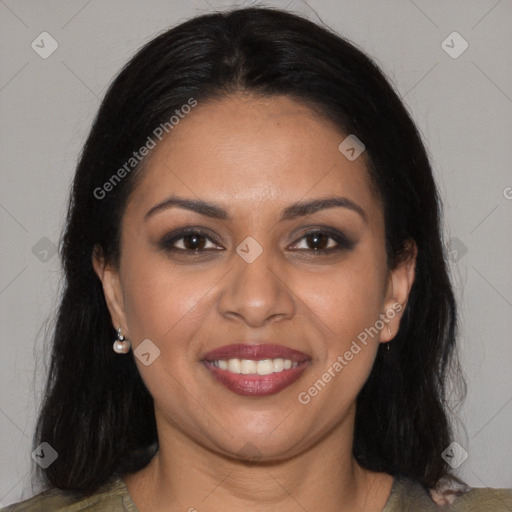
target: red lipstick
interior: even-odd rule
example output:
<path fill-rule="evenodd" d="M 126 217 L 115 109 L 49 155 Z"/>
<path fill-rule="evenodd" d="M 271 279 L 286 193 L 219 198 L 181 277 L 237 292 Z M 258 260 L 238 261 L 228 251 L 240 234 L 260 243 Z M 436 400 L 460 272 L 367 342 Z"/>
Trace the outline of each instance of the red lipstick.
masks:
<path fill-rule="evenodd" d="M 239 343 L 221 347 L 208 352 L 202 358 L 203 363 L 210 373 L 216 380 L 235 393 L 245 396 L 265 396 L 275 394 L 289 386 L 298 379 L 308 366 L 311 359 L 307 354 L 291 348 L 275 344 L 250 344 Z M 277 371 L 275 364 L 273 372 L 263 375 L 255 373 L 238 373 L 217 366 L 218 361 L 243 360 L 243 359 L 257 362 L 265 360 L 288 360 L 288 366 L 292 363 L 291 367 L 282 369 L 280 361 Z M 272 368 L 271 363 L 267 363 L 267 368 Z"/>

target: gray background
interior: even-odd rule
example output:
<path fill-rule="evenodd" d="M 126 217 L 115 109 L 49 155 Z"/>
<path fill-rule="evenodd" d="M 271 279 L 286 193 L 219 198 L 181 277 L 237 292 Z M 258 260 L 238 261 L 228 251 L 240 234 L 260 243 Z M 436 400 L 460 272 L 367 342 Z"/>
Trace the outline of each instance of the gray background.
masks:
<path fill-rule="evenodd" d="M 445 237 L 451 248 L 451 266 L 461 314 L 460 353 L 469 385 L 467 400 L 456 416 L 465 424 L 455 439 L 470 455 L 457 471 L 472 486 L 512 487 L 512 365 L 512 285 L 511 272 L 512 234 L 512 77 L 510 59 L 512 52 L 512 0 L 392 1 L 311 0 L 308 5 L 300 1 L 266 3 L 300 11 L 314 21 L 323 20 L 373 56 L 399 91 L 417 123 L 427 144 L 445 205 Z M 59 258 L 51 252 L 59 237 L 69 187 L 78 155 L 107 85 L 136 49 L 168 27 L 194 15 L 222 7 L 220 2 L 173 0 L 128 1 L 70 0 L 27 1 L 0 0 L 1 68 L 0 80 L 1 144 L 0 226 L 2 236 L 0 282 L 0 506 L 37 492 L 30 484 L 31 440 L 47 359 L 43 338 L 57 304 L 60 274 Z M 44 60 L 30 45 L 45 30 L 59 43 L 56 51 Z M 440 44 L 455 30 L 469 43 L 467 51 L 453 59 Z M 448 39 L 446 44 L 459 51 L 460 41 Z M 247 5 L 259 2 L 238 2 Z"/>

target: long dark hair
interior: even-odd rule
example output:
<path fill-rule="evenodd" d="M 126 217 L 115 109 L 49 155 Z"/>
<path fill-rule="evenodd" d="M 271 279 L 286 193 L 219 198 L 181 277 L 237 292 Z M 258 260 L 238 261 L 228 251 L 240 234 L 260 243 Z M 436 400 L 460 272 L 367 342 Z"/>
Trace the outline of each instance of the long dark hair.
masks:
<path fill-rule="evenodd" d="M 383 203 L 388 261 L 391 268 L 405 255 L 407 239 L 414 239 L 418 248 L 416 277 L 400 327 L 389 351 L 379 350 L 371 375 L 358 396 L 353 453 L 358 462 L 368 469 L 409 476 L 432 488 L 449 469 L 440 454 L 451 442 L 450 422 L 447 413 L 447 378 L 458 370 L 455 354 L 456 307 L 443 252 L 439 200 L 427 154 L 418 131 L 399 98 L 376 65 L 359 49 L 334 33 L 300 17 L 275 9 L 251 8 L 198 16 L 160 35 L 141 48 L 113 81 L 102 103 L 79 160 L 70 197 L 66 227 L 60 246 L 65 282 L 53 336 L 52 355 L 44 401 L 38 421 L 34 443 L 48 442 L 60 455 L 57 460 L 38 475 L 45 485 L 86 495 L 120 475 L 144 468 L 157 450 L 157 437 L 152 398 L 140 378 L 132 356 L 117 356 L 111 348 L 115 335 L 100 282 L 93 270 L 91 256 L 96 246 L 108 261 L 119 262 L 120 221 L 128 198 L 144 168 L 142 162 L 112 185 L 104 199 L 99 191 L 148 139 L 156 129 L 192 98 L 200 103 L 241 90 L 264 96 L 286 95 L 309 105 L 346 134 L 354 134 L 365 144 L 371 178 Z"/>

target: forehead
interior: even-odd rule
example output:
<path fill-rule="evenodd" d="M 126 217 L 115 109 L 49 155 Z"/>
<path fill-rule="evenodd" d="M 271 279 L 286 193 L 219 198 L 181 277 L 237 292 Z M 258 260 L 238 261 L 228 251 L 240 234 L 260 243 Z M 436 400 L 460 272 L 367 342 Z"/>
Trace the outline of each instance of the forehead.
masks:
<path fill-rule="evenodd" d="M 242 94 L 235 94 L 217 100 L 200 103 L 176 125 L 148 156 L 127 208 L 134 215 L 142 215 L 153 205 L 173 194 L 217 202 L 242 213 L 244 209 L 254 212 L 254 208 L 284 207 L 293 202 L 338 193 L 357 201 L 369 213 L 378 208 L 371 184 L 364 154 L 352 162 L 342 154 L 338 147 L 347 136 L 307 106 L 285 96 L 259 97 Z"/>

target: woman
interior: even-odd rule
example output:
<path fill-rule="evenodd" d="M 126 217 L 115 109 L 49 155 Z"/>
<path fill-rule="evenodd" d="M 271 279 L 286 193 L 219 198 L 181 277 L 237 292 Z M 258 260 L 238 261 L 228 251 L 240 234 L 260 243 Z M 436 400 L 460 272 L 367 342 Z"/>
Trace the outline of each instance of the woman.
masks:
<path fill-rule="evenodd" d="M 438 196 L 423 143 L 403 105 L 375 64 L 347 41 L 299 17 L 278 10 L 244 9 L 197 17 L 157 37 L 137 53 L 112 84 L 100 108 L 76 172 L 62 248 L 66 282 L 55 330 L 52 363 L 35 441 L 36 457 L 56 459 L 40 471 L 48 491 L 6 510 L 127 510 L 131 511 L 314 510 L 385 512 L 404 510 L 511 510 L 512 496 L 507 490 L 471 489 L 450 475 L 446 452 L 452 442 L 445 392 L 449 378 L 457 378 L 455 349 L 456 308 L 441 245 Z"/>

